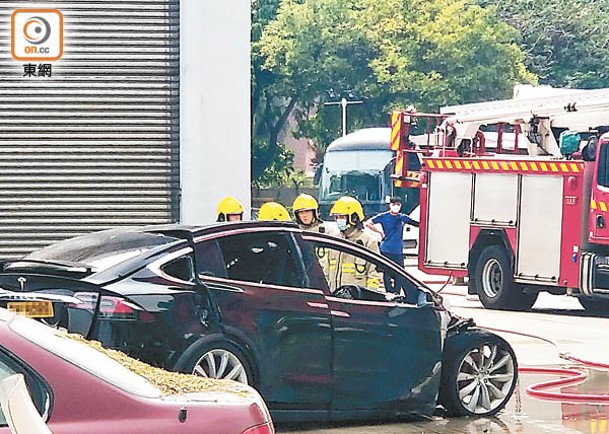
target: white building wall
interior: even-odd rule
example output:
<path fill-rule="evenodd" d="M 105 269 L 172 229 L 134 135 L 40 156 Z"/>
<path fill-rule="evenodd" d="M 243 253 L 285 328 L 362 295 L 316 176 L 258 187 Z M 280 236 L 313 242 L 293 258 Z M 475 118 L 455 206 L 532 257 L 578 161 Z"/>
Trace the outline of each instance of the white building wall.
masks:
<path fill-rule="evenodd" d="M 180 81 L 180 118 L 181 186 L 182 190 L 181 211 L 181 222 L 189 224 L 202 224 L 214 221 L 216 205 L 222 197 L 229 195 L 237 197 L 244 205 L 248 215 L 251 201 L 250 100 L 250 13 L 251 0 L 214 1 L 210 0 L 180 0 Z"/>

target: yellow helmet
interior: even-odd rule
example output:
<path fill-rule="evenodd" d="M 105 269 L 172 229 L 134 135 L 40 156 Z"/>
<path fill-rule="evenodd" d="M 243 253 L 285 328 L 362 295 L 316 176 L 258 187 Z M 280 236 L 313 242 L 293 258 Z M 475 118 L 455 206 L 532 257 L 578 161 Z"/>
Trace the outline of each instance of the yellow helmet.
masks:
<path fill-rule="evenodd" d="M 313 211 L 314 218 L 317 219 L 318 217 L 318 208 L 319 206 L 317 200 L 313 196 L 303 193 L 296 197 L 294 201 L 292 206 L 294 215 L 296 220 L 300 222 L 298 215 L 299 211 L 306 211 L 310 210 Z"/>
<path fill-rule="evenodd" d="M 217 221 L 219 222 L 228 221 L 228 214 L 238 214 L 242 215 L 244 211 L 244 208 L 240 202 L 235 198 L 231 196 L 227 196 L 220 201 L 217 207 Z"/>
<path fill-rule="evenodd" d="M 347 215 L 349 224 L 354 225 L 359 222 L 363 222 L 364 218 L 363 208 L 359 201 L 351 197 L 347 196 L 343 196 L 337 200 L 331 209 L 330 212 L 331 215 Z"/>
<path fill-rule="evenodd" d="M 258 216 L 258 220 L 263 220 L 270 221 L 274 220 L 279 221 L 291 221 L 288 210 L 282 205 L 276 202 L 268 202 L 263 204 L 259 210 Z"/>
<path fill-rule="evenodd" d="M 303 193 L 296 197 L 293 203 L 292 207 L 294 212 L 302 211 L 307 210 L 312 210 L 316 211 L 318 208 L 318 202 L 313 196 Z"/>

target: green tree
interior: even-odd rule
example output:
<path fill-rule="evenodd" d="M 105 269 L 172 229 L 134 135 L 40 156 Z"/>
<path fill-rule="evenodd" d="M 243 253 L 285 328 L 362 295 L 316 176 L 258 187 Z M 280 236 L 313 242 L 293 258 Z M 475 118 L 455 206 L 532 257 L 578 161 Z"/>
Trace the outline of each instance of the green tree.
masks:
<path fill-rule="evenodd" d="M 520 45 L 527 55 L 526 62 L 529 69 L 538 75 L 541 83 L 558 87 L 589 88 L 609 87 L 609 74 L 603 60 L 609 57 L 609 45 L 603 27 L 609 18 L 609 1 L 566 0 L 478 0 L 482 6 L 496 8 L 500 17 L 520 31 L 521 37 Z"/>
<path fill-rule="evenodd" d="M 515 43 L 518 31 L 499 19 L 493 12 L 462 0 L 283 0 L 276 11 L 276 17 L 266 25 L 259 41 L 254 44 L 258 61 L 264 60 L 260 67 L 274 77 L 272 90 L 278 114 L 293 116 L 299 122 L 296 135 L 312 139 L 321 154 L 326 144 L 341 134 L 341 109 L 335 106 L 325 106 L 323 102 L 336 101 L 342 98 L 363 100 L 363 104 L 349 107 L 349 129 L 387 124 L 387 114 L 390 109 L 414 104 L 419 110 L 436 110 L 442 105 L 508 97 L 515 82 L 529 82 L 535 78 L 524 67 L 524 54 Z M 274 118 L 285 122 L 286 116 L 278 116 Z"/>
<path fill-rule="evenodd" d="M 251 35 L 252 45 L 252 90 L 251 99 L 252 177 L 256 185 L 261 186 L 278 183 L 292 172 L 293 153 L 278 141 L 279 136 L 296 101 L 287 100 L 282 77 L 275 72 L 263 67 L 265 60 L 260 51 L 260 40 L 267 25 L 275 19 L 281 0 L 253 0 L 252 5 L 252 31 Z"/>

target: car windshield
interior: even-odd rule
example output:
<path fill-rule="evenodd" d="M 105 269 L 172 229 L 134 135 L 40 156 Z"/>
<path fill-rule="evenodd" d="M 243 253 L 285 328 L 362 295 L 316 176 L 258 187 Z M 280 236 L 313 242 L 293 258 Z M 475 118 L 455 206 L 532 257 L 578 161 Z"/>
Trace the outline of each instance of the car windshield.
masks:
<path fill-rule="evenodd" d="M 62 332 L 27 318 L 17 315 L 11 320 L 10 327 L 14 332 L 31 342 L 101 379 L 129 393 L 146 398 L 157 398 L 161 396 L 161 391 L 150 383 L 143 377 L 133 372 L 114 360 L 100 352 L 82 343 L 68 337 Z"/>
<path fill-rule="evenodd" d="M 16 261 L 9 268 L 20 268 L 32 266 L 33 262 L 28 264 L 27 260 L 34 261 L 42 261 L 68 263 L 84 266 L 97 271 L 104 270 L 156 247 L 173 243 L 179 239 L 161 234 L 127 230 L 123 229 L 115 229 L 106 231 L 97 232 L 66 240 L 56 243 L 27 255 L 22 262 Z"/>

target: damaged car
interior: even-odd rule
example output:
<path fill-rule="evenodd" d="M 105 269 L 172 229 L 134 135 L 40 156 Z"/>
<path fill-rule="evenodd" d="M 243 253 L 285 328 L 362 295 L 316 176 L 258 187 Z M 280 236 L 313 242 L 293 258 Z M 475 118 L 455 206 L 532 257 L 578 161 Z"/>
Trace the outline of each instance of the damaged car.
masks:
<path fill-rule="evenodd" d="M 0 434 L 32 434 L 41 432 L 31 424 L 33 419 L 39 418 L 38 426 L 48 424 L 49 433 L 60 434 L 102 433 L 107 434 L 199 434 L 203 432 L 211 434 L 239 433 L 244 434 L 274 434 L 275 431 L 266 406 L 258 393 L 250 387 L 232 382 L 200 378 L 159 370 L 132 359 L 121 353 L 105 350 L 60 331 L 0 308 L 0 382 L 1 400 L 0 415 Z M 7 382 L 14 387 L 19 381 L 15 376 L 21 377 L 26 389 L 22 394 L 9 400 L 11 393 L 3 388 Z M 28 394 L 32 409 L 28 411 Z M 12 431 L 15 422 L 20 429 Z"/>
<path fill-rule="evenodd" d="M 158 367 L 210 377 L 232 379 L 255 387 L 262 395 L 277 422 L 310 419 L 318 421 L 347 420 L 396 416 L 425 417 L 442 407 L 447 414 L 489 416 L 501 410 L 509 400 L 517 382 L 517 361 L 511 346 L 499 336 L 476 328 L 472 321 L 454 316 L 444 307 L 441 297 L 394 263 L 356 243 L 322 233 L 303 231 L 293 223 L 267 222 L 239 222 L 201 226 L 171 225 L 109 229 L 56 243 L 6 265 L 0 277 L 0 286 L 7 291 L 38 292 L 76 298 L 79 302 L 40 301 L 51 305 L 43 322 L 70 330 Z M 349 257 L 348 271 L 354 274 L 346 285 L 336 281 L 333 269 L 342 257 Z M 370 279 L 357 279 L 372 269 L 377 277 L 375 286 L 368 285 Z"/>

